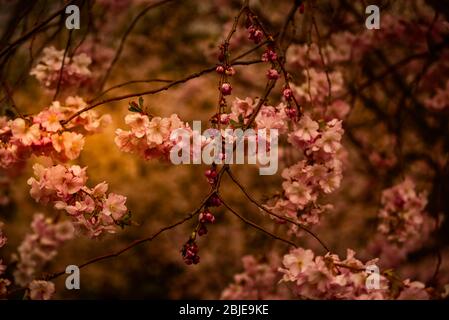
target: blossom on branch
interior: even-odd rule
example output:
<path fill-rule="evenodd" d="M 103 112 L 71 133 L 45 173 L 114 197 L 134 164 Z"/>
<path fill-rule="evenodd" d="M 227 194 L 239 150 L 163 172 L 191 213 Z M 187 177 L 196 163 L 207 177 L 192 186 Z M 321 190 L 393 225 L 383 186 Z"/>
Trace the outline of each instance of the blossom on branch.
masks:
<path fill-rule="evenodd" d="M 82 168 L 77 165 L 69 167 L 61 165 L 55 165 L 47 168 L 35 163 L 33 167 L 35 176 L 29 179 L 27 183 L 31 186 L 30 195 L 38 202 L 44 204 L 52 203 L 55 209 L 64 210 L 71 217 L 76 228 L 90 237 L 97 237 L 101 235 L 105 232 L 110 233 L 115 233 L 118 227 L 122 227 L 129 224 L 130 215 L 125 204 L 127 197 L 112 193 L 107 194 L 108 185 L 104 182 L 92 188 L 86 186 L 87 179 L 86 168 Z"/>

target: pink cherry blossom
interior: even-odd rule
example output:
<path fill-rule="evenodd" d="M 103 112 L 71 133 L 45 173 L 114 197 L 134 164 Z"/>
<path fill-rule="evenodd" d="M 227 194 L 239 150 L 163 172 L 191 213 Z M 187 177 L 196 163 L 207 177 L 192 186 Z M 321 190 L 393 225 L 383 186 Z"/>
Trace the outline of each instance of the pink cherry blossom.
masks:
<path fill-rule="evenodd" d="M 31 187 L 30 194 L 36 201 L 43 204 L 52 203 L 55 209 L 66 211 L 77 228 L 84 232 L 90 237 L 97 237 L 104 232 L 115 233 L 118 225 L 128 223 L 123 220 L 128 210 L 125 204 L 127 197 L 112 193 L 106 194 L 108 187 L 106 183 L 100 183 L 92 189 L 86 186 L 88 178 L 86 172 L 86 168 L 82 168 L 77 166 L 66 167 L 62 165 L 56 165 L 47 168 L 37 164 L 34 166 L 35 176 L 29 179 L 28 183 Z"/>
<path fill-rule="evenodd" d="M 33 68 L 30 73 L 30 75 L 34 75 L 41 85 L 48 89 L 55 89 L 61 79 L 62 84 L 65 86 L 74 86 L 86 81 L 91 76 L 91 72 L 88 67 L 91 63 L 91 58 L 84 53 L 75 55 L 71 58 L 67 56 L 64 58 L 64 50 L 58 50 L 51 46 L 43 49 L 43 53 L 38 62 Z M 60 71 L 62 67 L 63 61 L 64 60 L 64 66 L 62 76 Z"/>
<path fill-rule="evenodd" d="M 2 247 L 6 244 L 7 240 L 6 236 L 3 234 L 3 230 L 2 230 L 4 226 L 4 223 L 0 221 L 0 248 Z"/>
<path fill-rule="evenodd" d="M 276 267 L 276 261 L 272 260 L 267 262 L 260 262 L 253 256 L 244 256 L 242 260 L 244 271 L 241 273 L 234 275 L 234 281 L 227 287 L 223 291 L 221 295 L 221 299 L 230 300 L 285 299 L 291 298 L 291 294 L 286 287 L 279 283 L 281 276 Z"/>
<path fill-rule="evenodd" d="M 156 117 L 149 119 L 147 115 L 139 114 L 136 116 L 131 114 L 126 116 L 125 120 L 132 127 L 130 131 L 125 131 L 121 129 L 116 130 L 115 142 L 121 151 L 138 154 L 143 158 L 147 160 L 157 158 L 164 160 L 169 158 L 171 147 L 175 145 L 176 141 L 172 141 L 170 138 L 172 132 L 177 129 L 182 128 L 190 132 L 192 131 L 187 124 L 181 121 L 177 115 L 173 114 L 168 118 Z"/>
<path fill-rule="evenodd" d="M 297 139 L 299 141 L 309 142 L 316 138 L 318 135 L 319 124 L 311 119 L 308 115 L 303 115 L 298 123 L 298 128 L 292 133 L 289 136 L 290 139 L 295 140 Z"/>
<path fill-rule="evenodd" d="M 30 292 L 29 295 L 31 300 L 47 300 L 51 299 L 55 292 L 55 286 L 52 282 L 40 280 L 34 280 L 30 283 L 29 288 Z"/>
<path fill-rule="evenodd" d="M 84 145 L 84 139 L 83 135 L 77 133 L 65 131 L 61 134 L 54 134 L 51 136 L 52 144 L 55 150 L 60 153 L 63 153 L 67 159 L 72 160 L 78 158 L 79 155 Z"/>
<path fill-rule="evenodd" d="M 378 229 L 382 234 L 386 235 L 390 241 L 403 242 L 412 240 L 414 238 L 422 236 L 424 224 L 427 215 L 424 210 L 427 204 L 427 200 L 426 193 L 418 193 L 414 183 L 410 178 L 406 178 L 403 182 L 383 191 L 381 201 L 383 207 L 379 212 L 379 217 L 380 221 Z"/>
<path fill-rule="evenodd" d="M 125 123 L 130 126 L 133 133 L 137 138 L 142 138 L 146 133 L 149 128 L 150 121 L 147 115 L 145 115 L 138 113 L 134 113 L 132 114 L 128 114 L 125 118 Z M 154 127 L 155 125 L 155 121 L 152 125 Z"/>
<path fill-rule="evenodd" d="M 14 138 L 20 141 L 23 145 L 28 146 L 35 142 L 39 140 L 41 135 L 39 129 L 39 125 L 35 124 L 31 125 L 32 126 L 27 126 L 26 121 L 23 119 L 19 118 L 12 121 L 11 125 L 11 129 L 13 137 Z"/>
<path fill-rule="evenodd" d="M 73 239 L 74 235 L 74 228 L 71 222 L 65 221 L 55 223 L 42 214 L 38 213 L 34 215 L 31 225 L 32 229 L 31 233 L 28 233 L 18 248 L 18 261 L 16 269 L 13 274 L 16 283 L 20 285 L 25 285 L 32 281 L 35 276 L 38 276 L 44 266 L 57 255 L 59 248 L 67 241 Z"/>
<path fill-rule="evenodd" d="M 165 118 L 158 117 L 153 117 L 148 125 L 147 134 L 147 141 L 149 145 L 154 144 L 158 145 L 163 143 L 163 141 L 167 139 L 169 137 L 170 131 L 170 127 L 171 123 L 169 119 Z"/>
<path fill-rule="evenodd" d="M 107 216 L 111 216 L 116 220 L 120 220 L 124 215 L 127 212 L 127 208 L 125 204 L 127 198 L 123 196 L 118 194 L 110 193 L 103 206 L 103 213 Z"/>

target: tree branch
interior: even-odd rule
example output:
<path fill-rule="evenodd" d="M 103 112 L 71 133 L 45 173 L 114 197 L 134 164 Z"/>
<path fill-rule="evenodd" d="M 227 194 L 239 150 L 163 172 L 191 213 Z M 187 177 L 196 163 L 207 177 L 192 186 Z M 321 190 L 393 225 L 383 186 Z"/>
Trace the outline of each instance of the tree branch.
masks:
<path fill-rule="evenodd" d="M 297 248 L 297 245 L 291 241 L 287 240 L 276 235 L 264 229 L 264 228 L 249 220 L 239 214 L 226 203 L 221 196 L 217 194 L 222 203 L 229 211 L 235 215 L 245 223 L 262 232 L 277 240 L 281 241 L 290 245 L 296 248 Z"/>
<path fill-rule="evenodd" d="M 317 240 L 324 249 L 328 252 L 330 252 L 329 248 L 324 243 L 316 234 L 301 224 L 290 219 L 286 217 L 284 217 L 269 210 L 264 206 L 256 201 L 246 190 L 243 186 L 236 178 L 232 173 L 229 167 L 226 171 L 229 176 L 231 179 L 240 189 L 251 202 L 264 211 L 270 215 L 275 217 L 281 220 L 288 222 L 297 226 L 301 229 L 308 233 Z"/>

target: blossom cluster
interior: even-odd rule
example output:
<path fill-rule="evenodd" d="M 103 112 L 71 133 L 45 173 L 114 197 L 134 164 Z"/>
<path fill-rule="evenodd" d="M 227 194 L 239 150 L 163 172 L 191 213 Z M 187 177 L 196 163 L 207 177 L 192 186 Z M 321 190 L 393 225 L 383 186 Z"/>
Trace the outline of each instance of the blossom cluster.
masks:
<path fill-rule="evenodd" d="M 176 144 L 175 140 L 171 139 L 171 131 L 182 128 L 190 131 L 188 124 L 182 122 L 176 114 L 173 114 L 168 118 L 150 116 L 142 112 L 134 112 L 125 116 L 125 122 L 131 129 L 127 131 L 120 129 L 116 130 L 115 142 L 121 151 L 136 154 L 147 160 L 154 159 L 168 160 L 172 147 Z"/>
<path fill-rule="evenodd" d="M 1 297 L 7 293 L 7 288 L 11 283 L 8 279 L 2 278 L 2 276 L 6 270 L 6 265 L 3 264 L 3 260 L 1 258 L 0 260 L 0 297 Z M 6 244 L 7 240 L 6 236 L 4 234 L 2 229 L 4 225 L 4 223 L 0 221 L 0 248 L 1 248 Z"/>
<path fill-rule="evenodd" d="M 55 284 L 49 281 L 39 280 L 33 280 L 29 285 L 28 287 L 29 293 L 28 295 L 31 300 L 50 300 L 53 296 L 55 292 Z"/>
<path fill-rule="evenodd" d="M 84 145 L 84 135 L 98 132 L 111 122 L 111 118 L 108 114 L 100 117 L 96 111 L 92 110 L 87 111 L 76 117 L 70 122 L 63 127 L 60 123 L 79 110 L 85 107 L 86 104 L 81 97 L 68 97 L 63 105 L 58 101 L 54 101 L 51 106 L 38 113 L 37 115 L 25 118 L 17 118 L 13 120 L 9 120 L 5 117 L 0 117 L 0 167 L 4 169 L 9 169 L 13 167 L 23 165 L 24 161 L 33 154 L 38 156 L 43 155 L 64 162 L 70 160 L 76 159 L 79 155 Z"/>
<path fill-rule="evenodd" d="M 196 240 L 197 236 L 203 236 L 208 233 L 207 224 L 214 224 L 216 219 L 210 210 L 211 207 L 218 207 L 222 205 L 220 198 L 214 193 L 206 202 L 204 209 L 199 213 L 197 226 L 191 236 L 188 240 L 183 246 L 181 250 L 181 254 L 184 262 L 188 265 L 197 264 L 200 262 L 199 247 Z M 213 189 L 218 181 L 218 174 L 214 165 L 213 165 L 211 169 L 206 170 L 205 175 L 208 182 Z"/>
<path fill-rule="evenodd" d="M 346 92 L 346 84 L 342 71 L 338 68 L 340 63 L 349 59 L 349 53 L 340 46 L 333 46 L 329 45 L 321 49 L 315 44 L 295 45 L 290 47 L 287 53 L 287 59 L 289 67 L 293 71 L 300 71 L 303 81 L 298 85 L 291 83 L 290 88 L 291 92 L 303 108 L 315 118 L 322 118 L 328 121 L 335 118 L 343 120 L 349 112 L 350 108 L 348 104 L 343 98 Z"/>
<path fill-rule="evenodd" d="M 446 81 L 445 87 L 441 88 L 436 88 L 436 92 L 435 93 L 432 97 L 428 97 L 424 99 L 424 106 L 431 110 L 438 111 L 444 110 L 445 109 L 449 109 L 449 81 Z"/>
<path fill-rule="evenodd" d="M 264 62 L 271 64 L 271 68 L 267 70 L 266 75 L 269 80 L 277 80 L 280 76 L 279 69 L 276 64 L 279 63 L 278 56 L 274 44 L 270 42 L 265 46 L 265 50 L 261 57 Z M 257 17 L 251 12 L 248 12 L 246 19 L 246 26 L 248 34 L 248 39 L 252 41 L 256 44 L 260 43 L 264 37 L 269 38 L 265 33 Z"/>
<path fill-rule="evenodd" d="M 402 281 L 385 273 L 379 274 L 379 288 L 369 288 L 367 285 L 367 279 L 371 274 L 367 270 L 377 262 L 377 259 L 363 263 L 359 260 L 355 258 L 355 251 L 348 249 L 346 259 L 342 260 L 336 255 L 327 253 L 325 256 L 316 256 L 311 250 L 300 248 L 292 250 L 283 257 L 283 267 L 278 270 L 283 274 L 283 281 L 289 283 L 293 283 L 294 290 L 299 297 L 307 299 L 360 299 L 364 300 L 379 299 L 429 299 L 430 296 L 423 283 L 409 280 Z"/>
<path fill-rule="evenodd" d="M 418 250 L 427 244 L 431 238 L 431 233 L 436 227 L 436 222 L 424 211 L 427 203 L 427 195 L 425 192 L 417 193 L 415 184 L 411 178 L 407 177 L 404 181 L 390 188 L 386 189 L 382 192 L 381 201 L 382 207 L 378 213 L 379 222 L 378 223 L 377 232 L 367 245 L 366 250 L 369 255 L 379 257 L 383 267 L 388 268 L 393 268 L 397 267 L 406 260 L 409 253 Z"/>
<path fill-rule="evenodd" d="M 58 50 L 52 46 L 43 49 L 43 54 L 39 59 L 37 65 L 30 71 L 30 75 L 35 76 L 38 81 L 47 89 L 56 89 L 60 80 L 60 85 L 66 87 L 81 84 L 90 78 L 91 72 L 88 67 L 91 63 L 91 58 L 83 52 L 72 57 L 66 55 L 64 58 L 64 50 Z"/>
<path fill-rule="evenodd" d="M 48 168 L 36 163 L 33 167 L 35 177 L 29 178 L 28 183 L 31 187 L 30 194 L 36 201 L 42 204 L 52 203 L 55 209 L 64 210 L 72 218 L 77 229 L 84 232 L 90 237 L 97 237 L 105 232 L 110 233 L 115 233 L 118 227 L 122 227 L 130 223 L 130 215 L 126 206 L 126 197 L 118 194 L 112 193 L 107 194 L 108 184 L 104 182 L 97 184 L 93 189 L 86 186 L 87 179 L 86 168 L 82 168 L 76 165 L 69 167 L 61 165 L 55 165 Z"/>
<path fill-rule="evenodd" d="M 412 239 L 423 236 L 422 232 L 425 221 L 428 218 L 425 212 L 425 208 L 427 204 L 427 195 L 424 193 L 417 193 L 414 181 L 407 177 L 404 181 L 382 192 L 381 202 L 382 206 L 379 212 L 379 224 L 378 229 L 382 234 L 386 235 L 389 241 L 403 243 Z"/>
<path fill-rule="evenodd" d="M 253 127 L 256 129 L 277 129 L 281 133 L 285 133 L 288 127 L 288 116 L 286 111 L 286 107 L 284 103 L 281 103 L 276 106 L 262 105 L 254 121 Z M 248 97 L 241 99 L 237 97 L 234 100 L 232 104 L 230 114 L 221 114 L 221 123 L 227 125 L 231 128 L 237 128 L 242 127 L 248 124 L 251 117 L 256 110 L 259 100 Z"/>
<path fill-rule="evenodd" d="M 319 220 L 319 216 L 328 206 L 318 206 L 317 201 L 321 194 L 329 194 L 336 190 L 340 185 L 342 177 L 342 163 L 338 156 L 341 146 L 341 139 L 343 132 L 341 120 L 334 119 L 328 122 L 319 123 L 311 119 L 309 115 L 304 114 L 297 123 L 294 124 L 294 129 L 288 136 L 288 140 L 295 148 L 303 151 L 304 159 L 289 167 L 283 170 L 282 176 L 285 180 L 282 185 L 284 191 L 283 195 L 277 199 L 266 204 L 267 209 L 306 225 L 318 224 Z"/>
<path fill-rule="evenodd" d="M 43 267 L 56 256 L 60 247 L 67 241 L 72 239 L 75 235 L 75 231 L 71 222 L 69 221 L 55 222 L 47 218 L 42 213 L 38 213 L 34 215 L 31 225 L 32 232 L 27 234 L 18 248 L 18 253 L 16 257 L 17 263 L 16 269 L 13 273 L 16 284 L 23 286 L 27 285 L 37 276 L 39 276 L 38 272 L 41 272 Z"/>
<path fill-rule="evenodd" d="M 296 163 L 283 170 L 282 176 L 285 180 L 283 184 L 283 193 L 269 200 L 266 204 L 266 208 L 277 214 L 288 218 L 305 225 L 311 225 L 319 223 L 320 215 L 331 205 L 322 205 L 318 203 L 320 195 L 330 194 L 339 188 L 342 179 L 343 159 L 345 152 L 341 144 L 343 132 L 342 121 L 349 112 L 350 107 L 342 98 L 345 93 L 345 82 L 342 71 L 338 68 L 338 64 L 349 59 L 350 55 L 348 49 L 330 45 L 320 47 L 316 44 L 292 45 L 287 53 L 288 66 L 292 71 L 302 73 L 303 80 L 299 86 L 291 82 L 283 92 L 284 99 L 288 102 L 293 99 L 301 105 L 300 114 L 292 113 L 293 108 L 284 108 L 287 117 L 283 119 L 285 127 L 288 131 L 288 141 L 295 151 L 299 149 L 302 153 Z M 292 225 L 291 230 L 297 232 L 297 227 Z"/>
<path fill-rule="evenodd" d="M 437 48 L 449 34 L 449 25 L 445 19 L 440 17 L 435 18 L 432 14 L 423 10 L 417 18 L 408 20 L 399 18 L 395 15 L 387 14 L 382 15 L 382 28 L 374 32 L 368 30 L 355 34 L 347 31 L 336 33 L 332 36 L 332 50 L 328 53 L 327 48 L 322 50 L 326 52 L 325 56 L 336 62 L 360 61 L 368 53 L 381 47 L 388 47 L 392 53 L 401 48 L 407 48 L 406 53 L 412 55 L 419 55 L 428 51 L 427 43 L 434 43 Z M 449 52 L 444 46 L 438 53 L 441 58 L 436 60 L 431 66 L 425 67 L 422 61 L 414 60 L 401 67 L 401 74 L 404 79 L 411 78 L 421 72 L 417 96 L 424 107 L 436 112 L 447 110 L 449 106 L 449 97 L 446 92 L 448 84 L 444 75 L 449 71 L 447 60 Z M 318 54 L 314 54 L 315 59 Z"/>
<path fill-rule="evenodd" d="M 287 290 L 283 290 L 282 285 L 279 285 L 282 276 L 278 271 L 276 265 L 273 263 L 259 263 L 254 256 L 244 256 L 242 259 L 244 270 L 244 272 L 234 275 L 234 282 L 227 287 L 221 294 L 221 299 L 228 300 L 262 300 L 285 299 L 289 298 L 290 294 Z"/>

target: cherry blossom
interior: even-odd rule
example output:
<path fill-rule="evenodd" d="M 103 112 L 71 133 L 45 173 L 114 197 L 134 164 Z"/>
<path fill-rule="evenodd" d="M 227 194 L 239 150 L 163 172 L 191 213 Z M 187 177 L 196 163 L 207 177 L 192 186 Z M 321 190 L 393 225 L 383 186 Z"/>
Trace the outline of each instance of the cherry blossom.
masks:
<path fill-rule="evenodd" d="M 28 183 L 31 187 L 30 194 L 36 201 L 43 204 L 52 203 L 55 209 L 66 211 L 73 221 L 77 229 L 85 233 L 90 237 L 99 237 L 103 232 L 111 233 L 115 233 L 119 227 L 129 224 L 130 215 L 125 204 L 127 197 L 113 193 L 106 194 L 108 186 L 105 182 L 99 184 L 93 188 L 86 187 L 87 178 L 86 169 L 75 165 L 70 167 L 59 165 L 55 165 L 47 168 L 35 163 L 33 167 L 35 176 L 29 179 Z"/>
<path fill-rule="evenodd" d="M 30 75 L 35 76 L 38 81 L 47 89 L 55 89 L 57 86 L 59 81 L 66 86 L 70 86 L 82 83 L 89 79 L 91 72 L 89 68 L 91 61 L 90 57 L 83 53 L 75 55 L 71 58 L 67 56 L 64 59 L 64 50 L 58 50 L 52 46 L 44 48 L 43 53 L 35 67 L 31 70 Z M 61 68 L 63 68 L 62 75 L 61 74 Z"/>
<path fill-rule="evenodd" d="M 407 279 L 400 284 L 400 291 L 399 296 L 389 289 L 393 286 L 394 279 L 382 274 L 379 275 L 379 289 L 369 289 L 366 285 L 366 281 L 369 274 L 366 270 L 366 267 L 377 263 L 377 259 L 363 263 L 359 260 L 355 258 L 355 251 L 348 249 L 346 259 L 342 260 L 336 255 L 327 253 L 325 256 L 317 256 L 309 249 L 298 248 L 292 250 L 283 257 L 283 266 L 279 270 L 283 275 L 282 281 L 292 284 L 297 295 L 302 298 L 311 299 L 360 299 L 365 300 L 376 299 L 428 299 L 430 296 L 426 293 L 425 285 L 419 282 L 411 282 Z"/>
<path fill-rule="evenodd" d="M 0 132 L 0 136 L 2 140 L 0 147 L 0 164 L 2 168 L 7 169 L 15 166 L 19 166 L 28 158 L 33 154 L 40 156 L 49 156 L 62 162 L 77 159 L 84 146 L 85 141 L 84 136 L 91 133 L 95 133 L 100 131 L 112 121 L 109 115 L 99 116 L 97 112 L 93 110 L 88 111 L 75 118 L 63 128 L 61 122 L 87 105 L 82 98 L 69 96 L 65 101 L 64 106 L 58 101 L 54 101 L 50 106 L 36 115 L 25 118 L 17 118 L 13 120 L 8 120 L 2 116 L 0 123 L 1 127 Z"/>
<path fill-rule="evenodd" d="M 31 300 L 47 300 L 51 299 L 55 292 L 55 286 L 52 282 L 40 280 L 33 280 L 29 285 L 29 296 Z"/>
<path fill-rule="evenodd" d="M 4 264 L 2 259 L 0 259 L 0 297 L 6 294 L 9 286 L 11 285 L 11 281 L 2 277 L 6 270 L 7 266 Z M 0 248 L 1 248 L 6 245 L 7 240 L 6 236 L 3 234 L 3 230 L 2 229 L 4 225 L 4 223 L 0 221 Z"/>
<path fill-rule="evenodd" d="M 224 289 L 221 295 L 221 299 L 228 300 L 248 300 L 271 299 L 286 299 L 291 298 L 288 290 L 279 283 L 281 279 L 281 274 L 277 270 L 275 261 L 271 261 L 267 263 L 261 263 L 253 256 L 244 256 L 242 259 L 244 270 L 244 272 L 234 275 L 234 282 Z"/>
<path fill-rule="evenodd" d="M 142 113 L 132 113 L 125 116 L 125 122 L 132 128 L 128 132 L 121 129 L 116 130 L 115 142 L 121 151 L 131 153 L 137 154 L 147 160 L 156 158 L 168 160 L 170 151 L 176 141 L 170 139 L 171 134 L 174 130 L 182 128 L 191 131 L 187 123 L 182 122 L 177 115 L 173 114 L 169 118 L 155 117 L 151 117 Z"/>
<path fill-rule="evenodd" d="M 18 248 L 17 261 L 16 269 L 13 274 L 14 275 L 15 283 L 24 286 L 31 282 L 41 272 L 43 267 L 57 255 L 59 249 L 65 242 L 74 238 L 74 228 L 69 220 L 55 223 L 40 213 L 36 213 L 31 224 L 32 232 L 27 234 Z"/>
<path fill-rule="evenodd" d="M 380 222 L 378 228 L 380 232 L 387 236 L 390 241 L 404 242 L 412 238 L 421 236 L 421 233 L 426 215 L 424 211 L 427 204 L 427 198 L 425 193 L 418 193 L 415 188 L 415 184 L 410 178 L 406 178 L 403 182 L 383 191 L 381 201 L 383 206 L 379 213 Z"/>
<path fill-rule="evenodd" d="M 303 152 L 304 159 L 283 170 L 282 176 L 285 180 L 282 184 L 284 195 L 276 198 L 266 203 L 266 208 L 276 213 L 307 225 L 319 223 L 320 219 L 320 214 L 332 207 L 327 205 L 319 205 L 318 200 L 321 195 L 332 193 L 339 188 L 342 178 L 343 165 L 340 159 L 341 139 L 343 132 L 340 120 L 334 119 L 321 125 L 317 122 L 312 120 L 309 115 L 304 114 L 294 126 L 294 131 L 288 134 L 288 139 L 291 144 Z M 292 230 L 296 231 L 296 226 L 292 226 Z"/>

